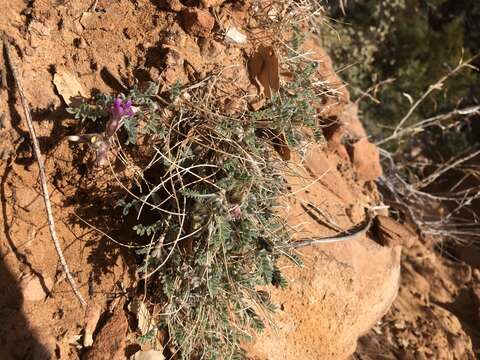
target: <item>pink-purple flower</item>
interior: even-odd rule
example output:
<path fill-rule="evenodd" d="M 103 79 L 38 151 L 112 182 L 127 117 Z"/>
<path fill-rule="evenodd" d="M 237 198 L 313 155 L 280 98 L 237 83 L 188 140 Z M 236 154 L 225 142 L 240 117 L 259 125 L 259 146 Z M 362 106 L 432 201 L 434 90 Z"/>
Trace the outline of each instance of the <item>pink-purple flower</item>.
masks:
<path fill-rule="evenodd" d="M 122 118 L 134 116 L 136 109 L 132 105 L 132 100 L 123 100 L 120 98 L 116 98 L 112 106 L 108 109 L 110 116 L 106 124 L 105 134 L 94 134 L 76 135 L 68 137 L 71 141 L 87 143 L 96 149 L 97 161 L 97 165 L 103 166 L 108 163 L 108 151 L 110 147 L 110 139 L 122 125 Z"/>
<path fill-rule="evenodd" d="M 111 116 L 109 120 L 106 125 L 106 137 L 108 138 L 112 136 L 117 130 L 121 125 L 121 119 L 124 117 L 130 117 L 134 115 L 134 111 L 132 107 L 132 101 L 130 100 L 125 101 L 120 98 L 116 98 L 113 105 L 109 110 Z"/>
<path fill-rule="evenodd" d="M 112 116 L 113 117 L 121 119 L 123 116 L 130 116 L 130 117 L 134 115 L 134 112 L 132 108 L 132 101 L 130 100 L 124 101 L 120 98 L 116 98 L 113 105 L 110 109 L 110 112 Z"/>

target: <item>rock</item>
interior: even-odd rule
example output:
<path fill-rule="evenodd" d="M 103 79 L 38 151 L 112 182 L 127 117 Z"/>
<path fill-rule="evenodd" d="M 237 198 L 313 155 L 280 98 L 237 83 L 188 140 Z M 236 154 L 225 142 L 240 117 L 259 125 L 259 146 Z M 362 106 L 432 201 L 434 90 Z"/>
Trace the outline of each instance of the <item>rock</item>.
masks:
<path fill-rule="evenodd" d="M 71 105 L 76 103 L 83 98 L 87 98 L 87 93 L 78 79 L 74 74 L 69 71 L 65 69 L 60 69 L 54 74 L 53 82 L 58 92 L 61 96 L 67 105 Z"/>
<path fill-rule="evenodd" d="M 103 22 L 102 20 L 102 16 L 98 13 L 94 12 L 84 12 L 81 17 L 80 19 L 80 23 L 83 27 L 84 29 L 89 30 L 94 30 L 101 27 Z"/>
<path fill-rule="evenodd" d="M 136 353 L 132 356 L 131 355 L 130 360 L 164 360 L 165 358 L 162 351 L 153 350 L 150 350 L 146 351 L 140 351 Z"/>
<path fill-rule="evenodd" d="M 34 31 L 40 35 L 46 37 L 50 35 L 50 29 L 44 24 L 38 21 L 34 20 L 30 23 L 29 28 L 29 29 Z"/>
<path fill-rule="evenodd" d="M 477 283 L 473 285 L 471 289 L 471 297 L 473 301 L 476 311 L 477 320 L 480 321 L 480 284 L 478 283 Z"/>
<path fill-rule="evenodd" d="M 293 269 L 286 274 L 290 284 L 286 290 L 273 292 L 272 297 L 275 304 L 282 304 L 283 310 L 274 318 L 276 329 L 267 328 L 251 347 L 249 355 L 260 360 L 303 359 L 345 359 L 355 351 L 357 339 L 366 332 L 386 313 L 397 294 L 400 276 L 400 261 L 401 247 L 388 248 L 380 246 L 369 239 L 364 238 L 357 241 L 335 244 L 331 246 L 313 247 L 304 250 L 302 256 L 305 261 L 304 269 Z"/>
<path fill-rule="evenodd" d="M 366 138 L 362 138 L 352 145 L 350 153 L 354 167 L 356 171 L 358 180 L 363 182 L 375 180 L 383 174 L 382 168 L 380 162 L 379 149 Z"/>
<path fill-rule="evenodd" d="M 232 26 L 230 26 L 227 30 L 225 34 L 225 37 L 226 41 L 239 44 L 246 44 L 247 40 L 247 36 L 241 32 L 236 28 Z"/>
<path fill-rule="evenodd" d="M 209 12 L 205 10 L 195 9 L 186 9 L 181 12 L 181 20 L 184 30 L 191 35 L 203 37 L 208 37 L 213 29 L 215 21 Z"/>
<path fill-rule="evenodd" d="M 364 235 L 350 241 L 305 247 L 300 250 L 304 264 L 301 268 L 292 266 L 290 261 L 284 257 L 279 265 L 289 283 L 286 289 L 271 289 L 271 300 L 281 308 L 272 318 L 273 326 L 268 326 L 262 334 L 258 335 L 254 343 L 247 344 L 247 357 L 262 360 L 299 359 L 312 360 L 317 359 L 328 360 L 347 359 L 355 351 L 357 339 L 377 323 L 388 310 L 397 295 L 400 277 L 400 260 L 402 247 L 383 247 Z M 288 225 L 296 229 L 297 236 L 304 237 L 332 235 L 321 221 L 315 220 L 305 208 L 304 204 L 323 204 L 321 218 L 332 218 L 331 222 L 344 229 L 351 228 L 358 220 L 349 218 L 343 211 L 350 204 L 357 204 L 349 211 L 355 219 L 356 213 L 363 209 L 366 198 L 362 198 L 361 186 L 350 180 L 346 181 L 342 172 L 337 169 L 338 157 L 322 154 L 319 147 L 312 147 L 303 158 L 293 153 L 290 165 L 296 176 L 287 179 L 295 198 L 290 199 L 285 206 Z M 319 177 L 324 183 L 311 184 L 307 193 L 299 190 Z M 337 207 L 343 209 L 341 218 L 332 215 Z M 296 175 L 308 179 L 305 183 L 299 182 Z M 326 190 L 325 184 L 331 184 L 331 188 Z"/>
<path fill-rule="evenodd" d="M 201 0 L 201 5 L 206 8 L 213 7 L 221 6 L 226 0 Z"/>
<path fill-rule="evenodd" d="M 417 236 L 413 230 L 406 225 L 398 222 L 391 218 L 386 216 L 378 215 L 375 219 L 375 230 L 381 242 L 381 245 L 390 247 L 395 246 L 402 245 L 408 248 L 412 246 L 417 238 Z"/>
<path fill-rule="evenodd" d="M 168 5 L 170 10 L 171 10 L 175 12 L 181 12 L 185 7 L 181 2 L 180 0 L 167 0 Z"/>
<path fill-rule="evenodd" d="M 33 273 L 29 273 L 22 278 L 20 285 L 21 290 L 24 300 L 33 302 L 38 301 L 42 301 L 47 297 L 53 286 L 53 281 L 49 278 L 44 276 L 43 281 Z"/>
<path fill-rule="evenodd" d="M 101 312 L 101 306 L 93 302 L 88 305 L 86 312 L 83 342 L 83 347 L 88 347 L 92 346 L 93 342 L 93 334 L 100 318 Z"/>
<path fill-rule="evenodd" d="M 250 107 L 253 111 L 258 111 L 265 105 L 266 101 L 266 99 L 262 97 L 262 98 L 253 100 L 249 103 Z"/>
<path fill-rule="evenodd" d="M 123 309 L 123 302 L 120 302 L 117 306 L 112 316 L 105 325 L 99 332 L 94 341 L 93 346 L 83 359 L 88 360 L 125 360 L 125 350 L 127 337 L 126 336 L 128 328 L 128 322 Z"/>

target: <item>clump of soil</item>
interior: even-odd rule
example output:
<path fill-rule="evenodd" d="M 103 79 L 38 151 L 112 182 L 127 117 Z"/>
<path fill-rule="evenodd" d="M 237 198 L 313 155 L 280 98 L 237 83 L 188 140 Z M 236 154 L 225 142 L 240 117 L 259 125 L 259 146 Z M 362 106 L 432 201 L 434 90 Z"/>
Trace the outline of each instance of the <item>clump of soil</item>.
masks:
<path fill-rule="evenodd" d="M 361 338 L 354 359 L 396 358 L 405 359 L 474 359 L 478 357 L 479 341 L 478 323 L 479 315 L 479 303 L 478 299 L 479 273 L 478 269 L 452 256 L 454 249 L 439 248 L 435 250 L 432 242 L 417 241 L 409 248 L 405 248 L 402 260 L 402 278 L 398 297 L 387 314 L 368 334 Z"/>

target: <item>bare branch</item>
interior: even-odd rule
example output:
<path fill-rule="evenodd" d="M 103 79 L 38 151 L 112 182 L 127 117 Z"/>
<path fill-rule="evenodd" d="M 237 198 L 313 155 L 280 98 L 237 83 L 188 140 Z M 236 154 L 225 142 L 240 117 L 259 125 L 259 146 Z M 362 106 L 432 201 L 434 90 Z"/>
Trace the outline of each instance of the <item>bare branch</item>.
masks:
<path fill-rule="evenodd" d="M 52 239 L 61 264 L 68 281 L 80 303 L 83 308 L 87 305 L 81 294 L 71 274 L 68 266 L 65 260 L 56 231 L 53 213 L 49 196 L 44 163 L 39 144 L 33 124 L 32 118 L 27 99 L 17 73 L 13 60 L 10 55 L 9 43 L 4 39 L 3 43 L 6 51 L 6 57 L 12 72 L 24 111 L 26 120 L 33 145 L 34 152 L 38 163 L 39 169 L 41 186 L 47 214 L 48 224 Z"/>

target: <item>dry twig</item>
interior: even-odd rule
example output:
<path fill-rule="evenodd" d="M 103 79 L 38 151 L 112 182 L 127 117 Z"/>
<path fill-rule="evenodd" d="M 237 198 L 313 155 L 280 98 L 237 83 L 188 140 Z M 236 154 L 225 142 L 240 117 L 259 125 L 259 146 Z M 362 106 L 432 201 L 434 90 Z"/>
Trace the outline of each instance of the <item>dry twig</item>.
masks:
<path fill-rule="evenodd" d="M 301 240 L 292 242 L 290 245 L 291 248 L 299 248 L 313 245 L 340 242 L 358 239 L 360 237 L 366 234 L 369 230 L 373 222 L 375 215 L 373 211 L 367 209 L 367 218 L 363 226 L 356 226 L 357 229 L 354 232 L 345 234 L 345 233 L 327 237 L 312 238 L 302 239 Z"/>
<path fill-rule="evenodd" d="M 478 54 L 465 61 L 461 60 L 457 66 L 447 74 L 445 75 L 434 84 L 429 87 L 425 93 L 413 104 L 407 113 L 400 121 L 396 127 L 394 131 L 393 135 L 397 135 L 397 134 L 402 128 L 405 123 L 411 116 L 423 101 L 435 90 L 441 90 L 443 87 L 445 82 L 451 77 L 457 73 L 462 69 L 467 67 L 468 68 L 472 68 L 471 63 L 478 58 L 480 54 Z"/>
<path fill-rule="evenodd" d="M 35 131 L 29 106 L 22 86 L 19 79 L 13 60 L 10 55 L 9 43 L 5 40 L 3 40 L 7 59 L 20 97 L 33 146 L 34 152 L 38 162 L 42 192 L 46 209 L 49 228 L 55 248 L 68 281 L 72 288 L 82 307 L 86 307 L 86 303 L 81 294 L 71 274 L 68 266 L 65 260 L 56 231 L 53 213 L 49 196 L 44 164 L 38 140 Z"/>

